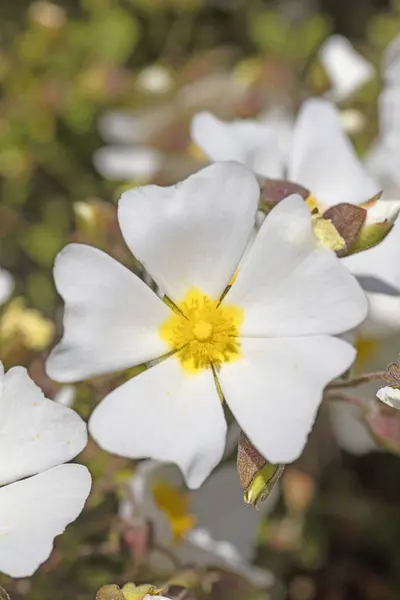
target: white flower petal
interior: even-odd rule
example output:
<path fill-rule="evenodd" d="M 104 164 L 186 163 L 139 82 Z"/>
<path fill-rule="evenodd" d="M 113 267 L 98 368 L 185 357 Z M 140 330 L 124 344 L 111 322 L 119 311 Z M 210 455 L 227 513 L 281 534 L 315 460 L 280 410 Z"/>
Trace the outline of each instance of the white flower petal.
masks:
<path fill-rule="evenodd" d="M 332 87 L 329 93 L 330 98 L 337 102 L 345 99 L 354 94 L 357 90 L 374 77 L 374 66 L 358 53 L 353 47 L 349 40 L 340 35 L 336 34 L 329 37 L 321 47 L 319 54 L 320 59 L 330 79 Z"/>
<path fill-rule="evenodd" d="M 367 311 L 367 302 L 364 294 L 354 278 L 333 253 L 320 245 L 312 230 L 310 213 L 306 204 L 299 196 L 293 195 L 280 202 L 267 216 L 252 247 L 242 265 L 231 289 L 226 296 L 225 302 L 244 308 L 244 322 L 241 328 L 241 335 L 253 337 L 268 336 L 278 337 L 320 334 L 337 334 L 353 328 L 365 318 Z"/>
<path fill-rule="evenodd" d="M 235 362 L 222 364 L 218 377 L 225 398 L 240 426 L 261 454 L 271 463 L 285 463 L 293 461 L 301 454 L 315 419 L 324 387 L 332 380 L 344 372 L 352 363 L 356 354 L 355 349 L 346 342 L 336 338 L 324 336 L 276 339 L 243 339 L 241 344 L 242 360 Z"/>
<path fill-rule="evenodd" d="M 53 399 L 58 403 L 71 408 L 75 400 L 76 394 L 76 390 L 75 386 L 71 385 L 63 385 L 60 389 L 55 395 Z"/>
<path fill-rule="evenodd" d="M 166 306 L 138 277 L 105 253 L 95 248 L 79 244 L 70 244 L 57 257 L 54 269 L 54 276 L 57 289 L 65 302 L 64 327 L 64 336 L 59 345 L 53 349 L 46 366 L 48 375 L 55 380 L 63 382 L 72 382 L 97 375 L 127 368 L 158 357 L 170 350 L 158 334 L 157 329 L 171 314 Z"/>
<path fill-rule="evenodd" d="M 286 119 L 269 120 L 265 122 L 248 119 L 228 122 L 219 119 L 210 113 L 203 112 L 198 114 L 192 119 L 191 130 L 192 138 L 212 161 L 226 161 L 230 160 L 240 162 L 256 173 L 268 177 L 281 178 L 284 174 L 286 152 L 291 132 L 291 127 Z"/>
<path fill-rule="evenodd" d="M 29 577 L 48 558 L 52 550 L 54 538 L 65 531 L 65 527 L 76 519 L 82 510 L 91 486 L 91 477 L 86 467 L 74 464 L 58 466 L 43 473 L 0 489 L 0 571 L 14 577 Z"/>
<path fill-rule="evenodd" d="M 400 389 L 389 386 L 384 387 L 379 389 L 376 394 L 377 398 L 389 406 L 398 410 L 400 410 Z"/>
<path fill-rule="evenodd" d="M 110 146 L 101 148 L 95 152 L 93 159 L 95 167 L 101 175 L 108 179 L 114 180 L 127 179 L 125 180 L 135 179 L 147 181 L 151 180 L 154 176 L 161 168 L 163 158 L 161 152 L 149 147 L 137 147 Z"/>
<path fill-rule="evenodd" d="M 119 219 L 122 232 L 127 243 L 134 254 L 143 264 L 157 284 L 173 300 L 180 301 L 192 286 L 213 297 L 220 296 L 238 265 L 254 226 L 259 197 L 259 187 L 253 174 L 237 163 L 218 163 L 204 169 L 175 186 L 165 188 L 156 186 L 137 188 L 123 194 L 119 204 Z"/>
<path fill-rule="evenodd" d="M 90 433 L 103 449 L 116 454 L 132 458 L 151 458 L 177 464 L 183 473 L 189 487 L 198 488 L 221 459 L 224 451 L 227 427 L 222 407 L 215 386 L 212 371 L 206 370 L 192 376 L 185 373 L 177 359 L 173 356 L 127 382 L 107 396 L 94 411 L 89 422 Z"/>
<path fill-rule="evenodd" d="M 379 122 L 379 134 L 382 139 L 392 139 L 399 143 L 400 119 L 399 115 L 400 109 L 400 87 L 391 87 L 382 90 L 380 94 L 378 102 Z"/>
<path fill-rule="evenodd" d="M 355 204 L 368 200 L 380 191 L 380 186 L 368 173 L 366 169 L 357 156 L 350 142 L 343 132 L 341 126 L 339 113 L 331 103 L 320 99 L 310 99 L 302 104 L 294 129 L 292 151 L 289 166 L 288 178 L 308 188 L 317 199 L 326 206 L 333 205 L 344 202 Z"/>
<path fill-rule="evenodd" d="M 12 293 L 14 286 L 14 282 L 12 277 L 10 273 L 5 270 L 0 268 L 0 305 L 4 304 L 8 300 Z"/>
<path fill-rule="evenodd" d="M 357 331 L 363 338 L 380 340 L 400 333 L 400 296 L 382 293 L 367 293 L 368 303 L 368 313 L 367 317 L 359 327 Z"/>
<path fill-rule="evenodd" d="M 23 367 L 13 367 L 1 378 L 0 399 L 0 455 L 7 458 L 0 462 L 0 486 L 71 460 L 86 446 L 87 440 L 86 425 L 76 412 L 70 409 L 45 398 L 41 391 L 30 378 Z"/>

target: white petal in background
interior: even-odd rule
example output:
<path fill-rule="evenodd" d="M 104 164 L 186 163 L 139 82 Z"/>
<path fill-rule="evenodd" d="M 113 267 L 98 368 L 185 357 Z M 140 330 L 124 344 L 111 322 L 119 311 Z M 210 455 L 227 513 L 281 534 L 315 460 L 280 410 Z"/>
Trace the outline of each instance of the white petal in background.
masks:
<path fill-rule="evenodd" d="M 123 194 L 119 204 L 118 212 L 120 225 L 125 241 L 133 253 L 141 262 L 160 288 L 174 301 L 181 301 L 190 288 L 194 287 L 215 298 L 220 296 L 233 274 L 243 254 L 254 227 L 260 192 L 258 184 L 253 174 L 244 167 L 236 163 L 217 163 L 200 171 L 186 180 L 171 187 L 148 186 L 134 189 Z"/>
<path fill-rule="evenodd" d="M 227 427 L 222 406 L 217 393 L 211 369 L 195 374 L 186 374 L 174 355 L 167 359 L 127 382 L 107 396 L 93 412 L 89 422 L 90 433 L 104 450 L 127 457 L 136 458 L 151 458 L 177 464 L 182 471 L 189 487 L 198 488 L 220 461 L 224 452 Z"/>
<path fill-rule="evenodd" d="M 158 327 L 171 315 L 170 310 L 138 277 L 105 253 L 95 248 L 80 244 L 70 244 L 57 257 L 54 269 L 54 275 L 56 286 L 65 303 L 64 326 L 64 335 L 60 343 L 53 350 L 46 364 L 47 373 L 53 380 L 69 383 L 101 374 L 127 368 L 158 357 L 170 350 L 169 346 L 158 336 Z"/>
<path fill-rule="evenodd" d="M 363 321 L 367 313 L 367 303 L 365 295 L 353 276 L 333 253 L 320 245 L 312 230 L 310 213 L 306 204 L 299 196 L 293 195 L 282 201 L 269 213 L 243 263 L 225 301 L 243 307 L 245 311 L 244 322 L 241 328 L 241 335 L 249 337 L 271 336 L 276 337 L 288 337 L 319 334 L 337 334 L 347 331 Z"/>
<path fill-rule="evenodd" d="M 335 439 L 340 448 L 353 455 L 364 455 L 379 449 L 368 429 L 363 422 L 361 409 L 347 402 L 332 401 L 329 406 L 330 421 Z"/>
<path fill-rule="evenodd" d="M 326 206 L 330 206 L 343 202 L 354 204 L 359 204 L 371 198 L 380 191 L 380 184 L 373 179 L 358 157 L 350 141 L 342 130 L 339 111 L 329 102 L 321 99 L 311 99 L 304 102 L 301 108 L 294 127 L 293 141 L 289 165 L 288 178 L 299 183 L 309 189 L 319 202 Z"/>
<path fill-rule="evenodd" d="M 162 511 L 156 506 L 152 493 L 153 483 L 162 482 L 182 490 L 183 481 L 178 469 L 172 465 L 165 465 L 152 461 L 145 461 L 138 466 L 130 484 L 134 504 L 124 501 L 121 505 L 121 514 L 127 518 L 138 514 L 152 522 L 155 544 L 166 548 L 181 560 L 183 564 L 193 563 L 197 565 L 216 565 L 230 568 L 246 576 L 254 583 L 260 585 L 272 584 L 273 577 L 271 573 L 251 564 L 255 553 L 258 532 L 262 519 L 273 510 L 278 498 L 276 492 L 268 500 L 261 504 L 257 511 L 244 504 L 235 464 L 221 465 L 207 480 L 199 490 L 189 492 L 189 510 L 196 520 L 194 528 L 186 534 L 185 539 L 178 543 L 172 544 L 172 537 L 168 520 Z"/>
<path fill-rule="evenodd" d="M 296 338 L 272 339 L 243 338 L 241 342 L 242 359 L 234 363 L 224 363 L 219 371 L 218 378 L 226 401 L 240 426 L 261 454 L 271 463 L 287 463 L 299 458 L 315 419 L 324 387 L 331 381 L 347 370 L 355 359 L 355 349 L 343 340 L 326 336 Z"/>
<path fill-rule="evenodd" d="M 13 577 L 28 577 L 48 558 L 52 550 L 54 537 L 64 532 L 66 526 L 77 518 L 82 510 L 91 486 L 91 477 L 86 467 L 74 464 L 58 466 L 33 477 L 11 484 L 0 489 L 0 571 Z"/>
<path fill-rule="evenodd" d="M 384 80 L 386 84 L 395 86 L 400 84 L 400 35 L 397 35 L 391 42 L 387 47 L 384 54 L 381 68 L 383 75 Z"/>
<path fill-rule="evenodd" d="M 145 182 L 149 181 L 160 171 L 163 160 L 162 154 L 158 151 L 149 147 L 139 146 L 135 147 L 111 146 L 112 145 L 98 149 L 95 153 L 93 158 L 96 169 L 106 178 L 112 180 L 136 180 Z"/>
<path fill-rule="evenodd" d="M 68 461 L 75 457 L 85 446 L 87 441 L 86 425 L 77 413 L 51 400 L 46 399 L 40 389 L 34 384 L 23 367 L 14 367 L 0 378 L 0 455 L 7 458 L 0 462 L 0 485 L 31 475 Z"/>
<path fill-rule="evenodd" d="M 10 297 L 12 293 L 14 286 L 14 282 L 12 277 L 10 273 L 5 270 L 0 268 L 0 305 L 4 304 Z"/>
<path fill-rule="evenodd" d="M 280 178 L 284 176 L 285 166 L 290 146 L 292 123 L 289 117 L 281 115 L 266 115 L 264 119 L 256 120 L 247 119 L 228 122 L 219 119 L 210 113 L 203 112 L 198 114 L 192 119 L 191 130 L 192 139 L 205 153 L 211 161 L 225 161 L 230 160 L 240 162 L 257 174 L 267 177 Z"/>
<path fill-rule="evenodd" d="M 322 46 L 319 52 L 319 57 L 331 82 L 331 88 L 327 95 L 332 101 L 339 102 L 348 98 L 374 77 L 375 71 L 374 66 L 356 51 L 348 39 L 343 36 L 335 34 L 329 37 Z"/>

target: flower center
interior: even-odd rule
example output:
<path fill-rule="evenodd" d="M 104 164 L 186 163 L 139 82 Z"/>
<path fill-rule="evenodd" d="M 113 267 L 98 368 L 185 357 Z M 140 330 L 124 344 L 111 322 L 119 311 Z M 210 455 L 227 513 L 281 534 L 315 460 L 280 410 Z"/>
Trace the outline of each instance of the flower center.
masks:
<path fill-rule="evenodd" d="M 229 304 L 220 303 L 219 299 L 213 299 L 193 287 L 177 305 L 177 309 L 162 325 L 159 332 L 161 337 L 168 343 L 172 350 L 176 351 L 176 355 L 182 366 L 188 373 L 195 373 L 203 369 L 213 367 L 217 370 L 222 363 L 236 360 L 240 357 L 239 328 L 243 321 L 243 309 Z"/>

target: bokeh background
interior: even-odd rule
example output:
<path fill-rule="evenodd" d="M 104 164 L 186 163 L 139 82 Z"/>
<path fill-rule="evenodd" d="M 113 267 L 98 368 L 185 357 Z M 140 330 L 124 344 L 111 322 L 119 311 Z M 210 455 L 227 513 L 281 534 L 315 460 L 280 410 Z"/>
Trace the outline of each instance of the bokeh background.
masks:
<path fill-rule="evenodd" d="M 358 110 L 364 121 L 353 133 L 353 141 L 361 154 L 377 135 L 377 99 L 381 86 L 379 66 L 384 48 L 400 30 L 400 1 L 383 0 L 120 0 L 79 0 L 58 2 L 14 0 L 0 3 L 0 265 L 11 273 L 15 282 L 13 298 L 0 309 L 0 350 L 5 367 L 23 363 L 48 396 L 54 398 L 61 388 L 46 378 L 42 362 L 60 332 L 62 308 L 52 281 L 52 265 L 57 252 L 70 240 L 80 240 L 100 247 L 140 273 L 123 243 L 116 221 L 115 206 L 122 189 L 147 182 L 170 184 L 199 169 L 206 159 L 189 139 L 190 118 L 199 110 L 209 110 L 226 119 L 254 116 L 273 108 L 295 111 L 303 99 L 326 92 L 331 82 L 318 59 L 318 49 L 331 33 L 342 33 L 377 67 L 376 76 L 340 106 Z M 323 419 L 299 466 L 288 468 L 277 507 L 263 522 L 258 543 L 257 564 L 271 569 L 282 584 L 278 590 L 261 593 L 225 574 L 201 594 L 214 599 L 287 598 L 294 600 L 393 600 L 400 597 L 400 462 L 397 456 L 383 451 L 357 457 L 339 449 Z M 0 575 L 0 582 L 14 599 L 45 600 L 82 600 L 93 598 L 101 584 L 151 580 L 152 576 L 117 516 L 122 487 L 134 471 L 132 462 L 106 455 L 91 442 L 80 460 L 88 465 L 94 477 L 94 488 L 84 513 L 58 540 L 50 560 L 29 580 L 14 581 Z M 67 393 L 75 394 L 74 408 L 86 419 L 94 406 L 125 374 L 81 384 Z"/>

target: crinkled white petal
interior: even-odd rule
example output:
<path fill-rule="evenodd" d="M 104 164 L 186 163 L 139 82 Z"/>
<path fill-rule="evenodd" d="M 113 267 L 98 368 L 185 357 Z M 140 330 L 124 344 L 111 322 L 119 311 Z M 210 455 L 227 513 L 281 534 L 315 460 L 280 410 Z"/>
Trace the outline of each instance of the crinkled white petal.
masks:
<path fill-rule="evenodd" d="M 180 301 L 192 286 L 215 298 L 220 296 L 234 272 L 245 249 L 253 228 L 259 199 L 259 187 L 253 174 L 244 167 L 236 163 L 217 163 L 202 170 L 177 185 L 169 187 L 148 186 L 134 189 L 123 194 L 119 204 L 119 221 L 124 238 L 133 253 L 142 263 L 160 288 L 173 300 Z"/>
<path fill-rule="evenodd" d="M 90 433 L 103 449 L 116 454 L 132 458 L 150 458 L 178 464 L 190 488 L 198 488 L 221 459 L 224 451 L 227 427 L 221 403 L 218 397 L 211 369 L 192 375 L 185 373 L 176 357 L 172 356 L 127 382 L 107 396 L 94 411 L 89 422 Z"/>
<path fill-rule="evenodd" d="M 158 334 L 159 325 L 170 316 L 171 312 L 167 307 L 138 277 L 105 253 L 95 248 L 80 244 L 70 244 L 57 257 L 54 269 L 54 276 L 57 289 L 65 302 L 64 325 L 64 334 L 62 340 L 53 350 L 47 361 L 46 367 L 48 375 L 55 380 L 63 382 L 71 382 L 133 366 L 160 356 L 170 349 Z"/>
<path fill-rule="evenodd" d="M 4 458 L 0 463 L 0 485 L 2 485 L 39 472 L 72 459 L 86 446 L 87 440 L 86 425 L 76 412 L 44 397 L 41 391 L 30 378 L 23 367 L 14 367 L 0 378 L 0 454 Z"/>
<path fill-rule="evenodd" d="M 367 303 L 365 295 L 357 282 L 332 251 L 322 247 L 313 233 L 310 213 L 306 204 L 299 196 L 293 195 L 280 202 L 267 216 L 252 247 L 249 251 L 224 302 L 242 307 L 244 311 L 244 321 L 240 331 L 243 336 L 254 337 L 287 337 L 320 334 L 337 334 L 353 328 L 363 320 L 367 313 Z"/>
<path fill-rule="evenodd" d="M 198 114 L 192 119 L 191 130 L 192 138 L 212 161 L 224 161 L 231 160 L 239 162 L 245 165 L 255 173 L 268 177 L 279 178 L 283 177 L 291 133 L 291 127 L 288 121 L 281 118 L 274 121 L 270 118 L 266 122 L 247 119 L 228 122 L 219 119 L 210 113 L 204 112 Z"/>
<path fill-rule="evenodd" d="M 161 152 L 149 147 L 135 147 L 113 146 L 107 146 L 96 151 L 93 158 L 94 164 L 99 173 L 108 179 L 115 180 L 126 179 L 151 180 L 157 172 L 161 169 L 163 158 Z"/>
<path fill-rule="evenodd" d="M 311 99 L 304 102 L 300 110 L 294 129 L 292 149 L 289 162 L 288 179 L 295 181 L 308 188 L 318 201 L 327 206 L 343 203 L 359 204 L 369 199 L 381 190 L 378 182 L 374 180 L 357 156 L 351 143 L 342 130 L 339 111 L 329 102 L 321 99 Z"/>
<path fill-rule="evenodd" d="M 398 410 L 400 410 L 400 389 L 389 386 L 384 387 L 379 389 L 376 394 L 377 398 L 389 406 Z"/>
<path fill-rule="evenodd" d="M 341 449 L 351 454 L 358 455 L 363 455 L 378 450 L 378 446 L 371 435 L 366 425 L 362 421 L 362 413 L 360 408 L 349 403 L 334 401 L 329 404 L 329 415 L 333 433 L 337 443 Z"/>
<path fill-rule="evenodd" d="M 273 463 L 286 463 L 297 459 L 302 451 L 315 419 L 324 387 L 331 381 L 348 369 L 356 357 L 355 349 L 346 342 L 337 338 L 322 336 L 279 339 L 258 339 L 243 338 L 241 342 L 242 359 L 236 362 L 222 364 L 218 377 L 225 398 L 237 421 L 254 445 L 267 460 Z"/>
<path fill-rule="evenodd" d="M 91 479 L 89 472 L 84 466 L 73 464 L 58 466 L 28 479 L 11 484 L 0 489 L 0 572 L 16 578 L 31 576 L 36 570 L 49 556 L 52 550 L 54 538 L 62 533 L 68 524 L 74 521 L 80 514 L 90 491 Z"/>
<path fill-rule="evenodd" d="M 348 39 L 340 35 L 336 34 L 329 37 L 325 43 L 321 46 L 319 53 L 319 57 L 327 73 L 331 83 L 331 90 L 327 93 L 331 99 L 336 102 L 343 100 L 354 94 L 357 90 L 374 77 L 375 71 L 373 65 L 358 53 L 354 48 Z"/>
<path fill-rule="evenodd" d="M 0 268 L 0 305 L 4 304 L 10 297 L 12 293 L 14 286 L 14 282 L 12 277 L 10 273 L 5 270 Z"/>

